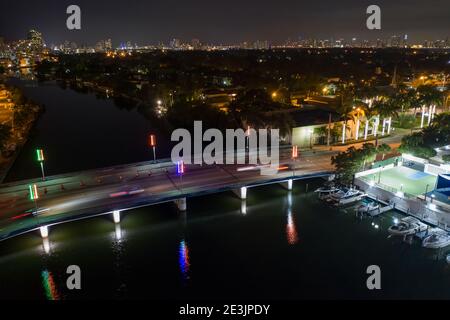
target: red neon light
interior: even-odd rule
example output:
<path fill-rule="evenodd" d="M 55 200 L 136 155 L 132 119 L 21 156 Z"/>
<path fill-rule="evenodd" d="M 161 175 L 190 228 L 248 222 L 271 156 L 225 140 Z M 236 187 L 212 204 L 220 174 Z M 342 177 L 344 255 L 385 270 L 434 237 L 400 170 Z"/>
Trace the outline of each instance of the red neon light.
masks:
<path fill-rule="evenodd" d="M 151 147 L 155 147 L 156 145 L 156 136 L 153 134 L 152 133 L 149 137 L 149 141 L 148 142 Z"/>
<path fill-rule="evenodd" d="M 294 159 L 298 157 L 298 147 L 297 145 L 293 145 L 292 148 L 292 158 L 294 158 Z"/>

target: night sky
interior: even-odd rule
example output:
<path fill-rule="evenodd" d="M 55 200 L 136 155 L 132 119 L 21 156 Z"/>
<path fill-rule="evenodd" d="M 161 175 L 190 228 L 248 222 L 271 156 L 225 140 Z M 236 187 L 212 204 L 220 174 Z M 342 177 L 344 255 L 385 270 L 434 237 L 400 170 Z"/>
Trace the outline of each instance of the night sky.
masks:
<path fill-rule="evenodd" d="M 244 41 L 267 40 L 273 43 L 282 43 L 288 38 L 295 40 L 302 38 L 349 38 L 353 37 L 370 39 L 387 38 L 394 34 L 408 34 L 410 42 L 420 42 L 426 39 L 444 39 L 450 35 L 450 0 L 378 0 L 374 1 L 358 0 L 280 0 L 276 1 L 232 0 L 124 0 L 120 1 L 92 0 L 21 0 L 7 1 L 3 0 L 0 15 L 0 37 L 10 40 L 25 38 L 27 30 L 34 28 L 42 32 L 46 42 L 56 44 L 68 40 L 91 45 L 101 39 L 112 38 L 114 46 L 127 41 L 141 45 L 146 44 L 168 43 L 171 38 L 179 38 L 185 42 L 197 37 L 204 43 L 225 44 L 238 43 Z M 366 7 L 371 4 L 378 4 L 382 10 L 382 31 L 370 31 L 366 29 Z M 66 29 L 65 22 L 67 18 L 66 7 L 71 4 L 80 5 L 82 12 L 82 31 L 70 31 Z"/>

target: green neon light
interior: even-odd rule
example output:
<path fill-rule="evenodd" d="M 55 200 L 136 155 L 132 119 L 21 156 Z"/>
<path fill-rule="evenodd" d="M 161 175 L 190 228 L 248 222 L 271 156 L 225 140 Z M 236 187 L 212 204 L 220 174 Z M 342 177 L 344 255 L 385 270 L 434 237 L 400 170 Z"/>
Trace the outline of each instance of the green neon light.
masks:
<path fill-rule="evenodd" d="M 37 160 L 40 162 L 44 161 L 44 156 L 43 151 L 42 149 L 38 149 L 36 150 L 37 156 Z"/>
<path fill-rule="evenodd" d="M 29 185 L 30 200 L 34 200 L 35 199 L 34 197 L 34 193 L 33 189 L 31 185 Z"/>

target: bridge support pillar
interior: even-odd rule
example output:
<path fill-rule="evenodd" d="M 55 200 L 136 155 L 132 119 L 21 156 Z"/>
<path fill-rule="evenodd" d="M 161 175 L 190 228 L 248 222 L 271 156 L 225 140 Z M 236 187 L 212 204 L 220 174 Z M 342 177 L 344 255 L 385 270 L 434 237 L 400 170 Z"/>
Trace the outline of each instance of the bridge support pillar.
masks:
<path fill-rule="evenodd" d="M 287 190 L 291 191 L 293 187 L 293 181 L 294 180 L 290 179 L 286 181 L 281 183 L 281 185 L 287 189 Z"/>
<path fill-rule="evenodd" d="M 185 197 L 183 198 L 177 199 L 174 201 L 177 206 L 178 210 L 182 211 L 186 211 L 187 209 L 187 202 Z"/>
<path fill-rule="evenodd" d="M 113 213 L 113 219 L 115 224 L 120 223 L 121 218 L 120 211 L 118 210 L 114 210 Z"/>
<path fill-rule="evenodd" d="M 242 187 L 238 189 L 234 189 L 233 192 L 242 200 L 246 200 L 247 194 L 247 187 Z"/>
<path fill-rule="evenodd" d="M 48 238 L 48 227 L 46 226 L 42 226 L 41 225 L 40 230 L 41 237 L 45 239 L 46 238 Z"/>

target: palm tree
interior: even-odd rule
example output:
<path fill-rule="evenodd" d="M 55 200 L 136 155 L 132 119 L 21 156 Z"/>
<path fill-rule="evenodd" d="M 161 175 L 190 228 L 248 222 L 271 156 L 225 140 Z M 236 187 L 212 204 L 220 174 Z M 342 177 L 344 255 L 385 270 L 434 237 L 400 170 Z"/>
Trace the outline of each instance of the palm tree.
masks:
<path fill-rule="evenodd" d="M 340 114 L 343 121 L 342 138 L 342 143 L 345 143 L 346 137 L 346 133 L 348 120 L 353 109 L 355 100 L 355 96 L 354 87 L 346 86 L 340 88 L 340 102 L 337 109 Z"/>
<path fill-rule="evenodd" d="M 415 109 L 417 106 L 417 98 L 416 93 L 414 90 L 410 90 L 403 86 L 403 85 L 398 87 L 396 92 L 390 97 L 393 101 L 393 103 L 398 104 L 396 105 L 401 106 L 401 112 L 403 112 L 410 109 L 414 107 Z"/>
<path fill-rule="evenodd" d="M 383 120 L 382 135 L 385 135 L 386 123 L 388 124 L 388 130 L 387 128 L 388 135 L 390 132 L 392 117 L 397 117 L 398 115 L 398 105 L 396 105 L 392 99 L 386 98 L 382 98 L 374 103 L 374 109 L 376 110 L 378 117 L 378 124 L 381 117 Z M 378 144 L 378 136 L 377 134 L 376 144 L 377 146 Z M 378 126 L 374 129 L 377 130 Z"/>
<path fill-rule="evenodd" d="M 425 108 L 428 108 L 428 124 L 430 124 L 432 119 L 434 115 L 436 105 L 442 104 L 443 96 L 442 92 L 438 91 L 434 86 L 428 85 L 422 85 L 417 88 L 417 95 L 419 103 L 422 105 L 422 116 L 421 127 L 423 127 L 423 123 L 425 111 Z"/>

